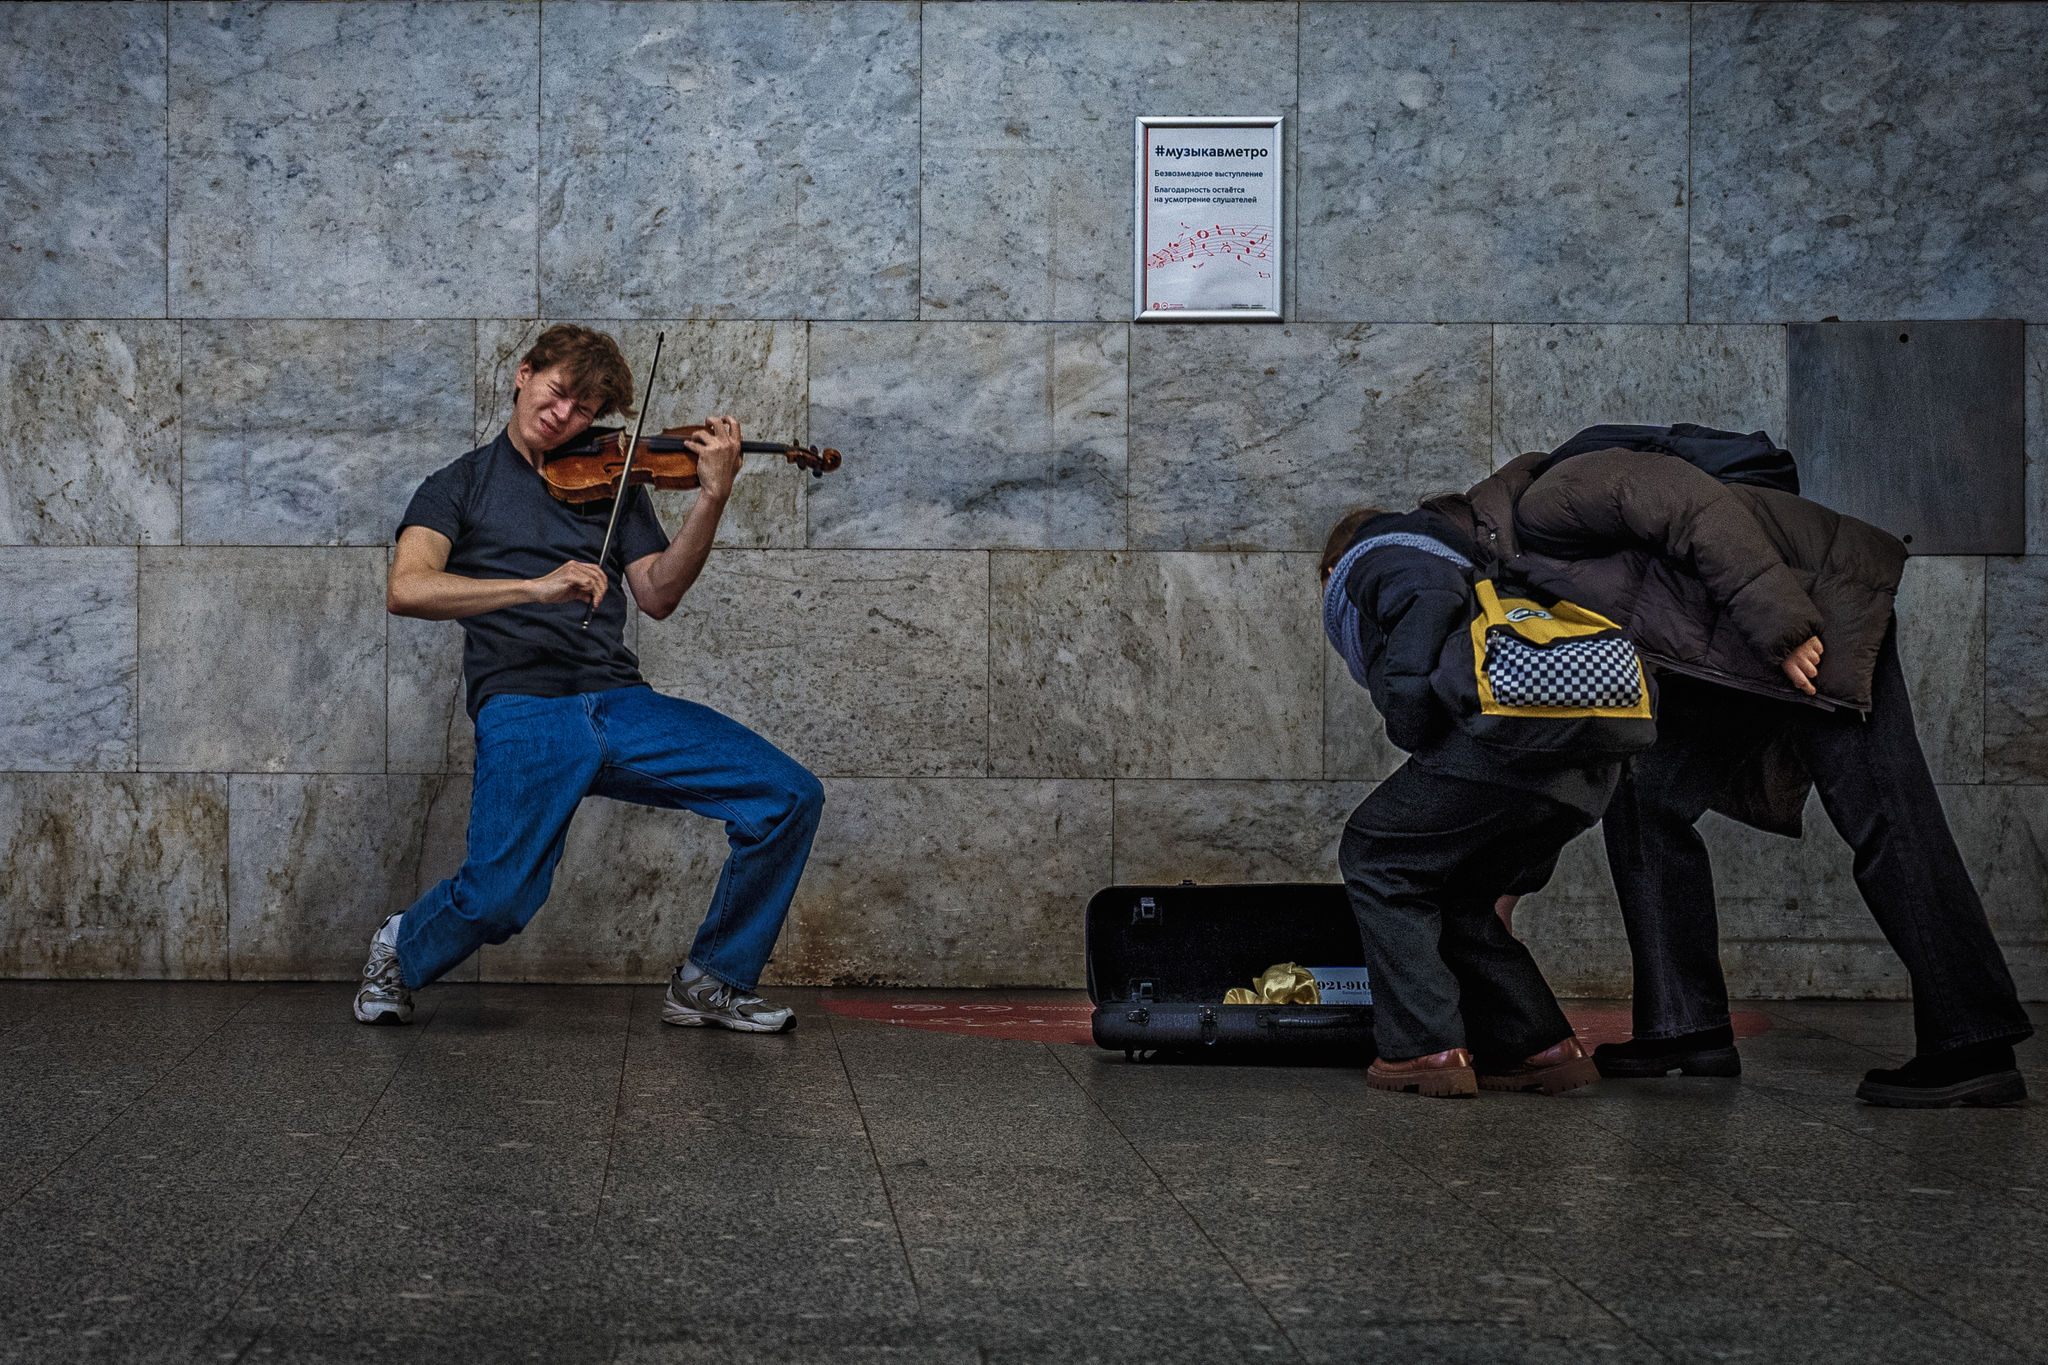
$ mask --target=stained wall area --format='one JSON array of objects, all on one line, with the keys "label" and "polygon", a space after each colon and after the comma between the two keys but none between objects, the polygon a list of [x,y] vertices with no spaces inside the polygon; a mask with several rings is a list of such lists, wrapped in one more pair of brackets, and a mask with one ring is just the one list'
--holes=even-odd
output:
[{"label": "stained wall area", "polygon": [[[471,764],[455,626],[388,618],[381,592],[396,517],[422,477],[500,429],[519,353],[552,320],[611,329],[638,365],[669,334],[652,422],[734,411],[753,435],[839,446],[846,469],[817,483],[786,467],[747,470],[710,569],[673,618],[634,627],[647,677],[753,724],[824,777],[826,824],[772,972],[781,982],[1078,985],[1080,907],[1110,881],[1331,878],[1342,818],[1399,760],[1320,635],[1313,557],[1337,513],[1461,486],[1592,421],[1683,421],[1786,432],[1788,323],[1841,319],[2024,319],[2029,455],[2048,459],[2048,5],[1151,3],[62,3],[0,4],[0,659],[0,975],[269,978],[352,976],[371,926],[459,862]],[[2048,483],[2029,472],[2027,557],[1916,557],[1900,598],[1901,637],[1928,760],[2026,995],[2048,987]],[[1131,326],[1131,118],[1177,112],[1287,116],[1288,322],[1279,325]],[[500,981],[654,979],[683,953],[723,855],[722,830],[690,816],[591,801],[577,818],[552,901],[527,933],[461,969]],[[1801,842],[1710,821],[1732,986],[1750,995],[1901,996],[1905,981],[1856,898],[1848,854],[1816,806]],[[1626,994],[1628,959],[1595,836],[1518,919],[1562,991]]]}]

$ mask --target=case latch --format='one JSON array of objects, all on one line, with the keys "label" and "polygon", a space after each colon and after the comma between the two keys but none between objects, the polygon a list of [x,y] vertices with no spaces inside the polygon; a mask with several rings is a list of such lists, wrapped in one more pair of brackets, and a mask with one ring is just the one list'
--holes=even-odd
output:
[{"label": "case latch", "polygon": [[1141,897],[1133,910],[1133,924],[1157,925],[1161,918],[1155,899],[1151,897]]},{"label": "case latch", "polygon": [[1218,1019],[1214,1008],[1204,1007],[1199,1022],[1201,1043],[1212,1047],[1217,1040]]}]

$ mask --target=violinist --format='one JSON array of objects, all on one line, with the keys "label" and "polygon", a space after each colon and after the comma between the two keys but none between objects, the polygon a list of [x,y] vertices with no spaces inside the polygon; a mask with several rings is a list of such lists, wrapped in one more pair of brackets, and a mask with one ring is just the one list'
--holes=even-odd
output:
[{"label": "violinist", "polygon": [[716,710],[651,690],[623,640],[628,598],[656,621],[671,615],[704,567],[742,459],[739,423],[722,415],[688,438],[700,493],[676,536],[665,535],[644,486],[623,486],[619,501],[567,503],[552,494],[541,472],[547,453],[575,441],[599,417],[631,407],[632,373],[612,337],[566,323],[547,329],[519,364],[509,423],[496,439],[427,477],[403,515],[388,581],[387,609],[395,615],[462,622],[467,709],[475,725],[476,757],[466,859],[461,868],[375,931],[353,1009],[360,1022],[402,1024],[412,1016],[412,994],[487,944],[501,944],[523,929],[546,899],[571,818],[587,794],[723,819],[731,848],[692,948],[671,977],[661,1017],[670,1024],[773,1033],[794,1028],[794,1013],[763,1000],[755,991],[804,869],[824,799],[818,779],[766,740]]}]

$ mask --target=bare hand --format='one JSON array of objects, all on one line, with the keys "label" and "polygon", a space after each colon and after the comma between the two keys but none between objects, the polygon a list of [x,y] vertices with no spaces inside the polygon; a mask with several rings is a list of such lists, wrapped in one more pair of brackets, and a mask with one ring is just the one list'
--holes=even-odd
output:
[{"label": "bare hand", "polygon": [[1520,897],[1516,895],[1503,895],[1497,898],[1494,910],[1504,927],[1512,935],[1512,920],[1514,909]]},{"label": "bare hand", "polygon": [[581,601],[588,602],[593,608],[600,603],[608,587],[608,577],[594,564],[570,560],[544,577],[529,581],[535,593],[534,601],[542,603]]},{"label": "bare hand", "polygon": [[735,418],[728,416],[713,416],[706,421],[704,429],[685,438],[685,445],[696,458],[699,486],[702,492],[722,504],[730,498],[735,478],[743,463],[740,426]]},{"label": "bare hand", "polygon": [[1796,648],[1783,662],[1781,666],[1785,674],[1795,687],[1807,695],[1816,695],[1816,689],[1812,681],[1817,675],[1820,659],[1825,648],[1818,637],[1813,637]]}]

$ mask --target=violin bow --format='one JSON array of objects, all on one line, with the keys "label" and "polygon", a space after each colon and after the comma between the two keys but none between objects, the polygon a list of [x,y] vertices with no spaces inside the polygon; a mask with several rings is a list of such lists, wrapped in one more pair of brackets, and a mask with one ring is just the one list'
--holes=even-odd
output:
[{"label": "violin bow", "polygon": [[[650,368],[644,396],[631,441],[626,448],[624,463],[620,474],[598,564],[601,573],[607,573],[605,566],[621,508],[630,491],[629,477],[651,399],[652,390],[665,338],[665,332],[657,334],[657,346]],[[586,631],[597,607],[593,601],[582,623]],[[621,591],[625,590],[622,573]]]}]

